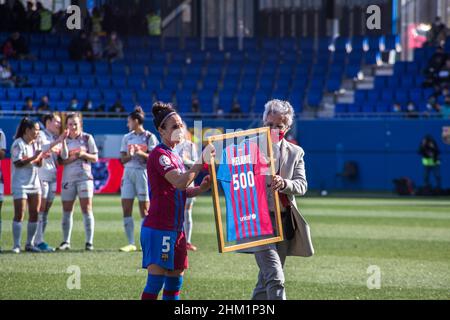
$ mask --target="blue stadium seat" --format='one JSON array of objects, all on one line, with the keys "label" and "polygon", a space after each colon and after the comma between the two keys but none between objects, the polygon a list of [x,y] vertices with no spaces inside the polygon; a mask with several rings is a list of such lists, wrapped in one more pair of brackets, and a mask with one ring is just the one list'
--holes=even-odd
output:
[{"label": "blue stadium seat", "polygon": [[358,74],[361,69],[360,65],[358,65],[348,64],[346,70],[346,77],[349,78],[353,78],[357,77]]},{"label": "blue stadium seat", "polygon": [[40,86],[41,82],[41,77],[38,75],[27,75],[27,81],[29,85],[33,87]]},{"label": "blue stadium seat", "polygon": [[368,90],[356,90],[354,96],[354,101],[357,103],[362,103],[366,101],[367,99],[367,94]]},{"label": "blue stadium seat", "polygon": [[60,63],[58,62],[47,62],[47,72],[51,74],[59,74],[61,70]]},{"label": "blue stadium seat", "polygon": [[373,113],[375,109],[374,104],[368,103],[364,103],[366,104],[362,104],[362,109],[360,110],[364,113]]},{"label": "blue stadium seat", "polygon": [[18,88],[8,88],[7,91],[8,95],[8,99],[11,100],[20,100],[21,96],[21,90]]},{"label": "blue stadium seat", "polygon": [[19,63],[19,68],[21,73],[32,73],[33,69],[33,62],[28,60],[21,60]]},{"label": "blue stadium seat", "polygon": [[69,87],[71,87],[78,88],[80,85],[81,80],[79,76],[69,76],[67,82]]},{"label": "blue stadium seat", "polygon": [[307,98],[308,105],[314,107],[320,106],[319,105],[322,99],[322,95],[323,95],[321,90],[309,90]]},{"label": "blue stadium seat", "polygon": [[400,43],[400,37],[397,35],[386,35],[385,38],[384,43],[385,51],[396,50],[397,47]]},{"label": "blue stadium seat", "polygon": [[97,84],[100,88],[109,88],[111,85],[111,80],[109,76],[97,76],[96,80]]},{"label": "blue stadium seat", "polygon": [[375,78],[374,85],[375,89],[382,89],[386,87],[386,78],[389,78],[385,76],[376,76]]},{"label": "blue stadium seat", "polygon": [[396,102],[401,104],[405,104],[409,102],[409,98],[408,93],[406,90],[398,89],[395,93],[395,100]]},{"label": "blue stadium seat", "polygon": [[281,38],[279,43],[280,47],[281,50],[290,51],[296,51],[297,49],[297,39],[295,38]]},{"label": "blue stadium seat", "polygon": [[390,111],[390,104],[384,103],[377,103],[375,106],[375,111],[378,113],[386,113]]},{"label": "blue stadium seat", "polygon": [[329,78],[327,81],[326,85],[327,89],[328,92],[332,92],[337,91],[340,89],[341,85],[341,79],[339,78]]},{"label": "blue stadium seat", "polygon": [[61,91],[60,89],[56,89],[50,88],[48,92],[48,96],[50,100],[54,101],[58,101],[61,97]]},{"label": "blue stadium seat", "polygon": [[15,101],[8,101],[2,100],[4,101],[0,101],[0,105],[3,111],[4,110],[11,111],[15,109],[20,109],[20,107],[16,107],[15,105],[16,105]]},{"label": "blue stadium seat", "polygon": [[365,60],[364,58],[366,64],[372,65],[376,64],[379,59],[381,59],[381,56],[379,51],[373,50],[369,50],[371,51],[366,52],[365,56]]},{"label": "blue stadium seat", "polygon": [[87,62],[78,62],[78,68],[77,66],[78,72],[79,74],[84,75],[91,74],[92,72],[92,64]]},{"label": "blue stadium seat", "polygon": [[125,77],[117,76],[112,76],[111,79],[112,87],[117,88],[121,88],[123,89],[127,87],[127,82]]},{"label": "blue stadium seat", "polygon": [[132,90],[123,90],[119,91],[120,100],[125,101],[133,101],[135,100],[134,93]]},{"label": "blue stadium seat", "polygon": [[414,102],[419,101],[423,99],[422,90],[417,88],[409,91],[409,99]]},{"label": "blue stadium seat", "polygon": [[47,48],[41,48],[39,51],[39,56],[41,60],[51,60],[55,59],[55,51],[53,49]]},{"label": "blue stadium seat", "polygon": [[382,36],[374,35],[368,36],[368,40],[367,38],[369,49],[371,51],[379,51],[380,49],[380,44]]},{"label": "blue stadium seat", "polygon": [[88,89],[78,89],[76,90],[75,91],[75,96],[78,101],[81,102],[85,101],[89,99],[89,93]]},{"label": "blue stadium seat", "polygon": [[87,88],[87,89],[95,87],[96,83],[96,78],[93,76],[85,76],[81,77],[81,85],[83,88]]},{"label": "blue stadium seat", "polygon": [[335,106],[335,114],[344,114],[348,112],[348,108],[349,104],[337,103]]},{"label": "blue stadium seat", "polygon": [[312,51],[314,48],[314,39],[311,37],[301,37],[299,41],[299,45],[300,51]]},{"label": "blue stadium seat", "polygon": [[132,89],[142,89],[143,83],[143,77],[133,76],[128,78],[128,87]]},{"label": "blue stadium seat", "polygon": [[161,89],[161,80],[160,76],[159,76],[149,75],[151,76],[147,76],[145,79],[146,88],[149,88],[159,90]]},{"label": "blue stadium seat", "polygon": [[127,68],[125,64],[123,63],[117,63],[117,62],[111,65],[111,73],[115,76],[122,76],[122,77],[126,76],[126,70]]},{"label": "blue stadium seat", "polygon": [[46,63],[42,61],[35,61],[34,64],[33,68],[33,72],[36,74],[42,74],[46,72],[47,68]]},{"label": "blue stadium seat", "polygon": [[54,49],[55,55],[55,59],[59,60],[60,61],[65,61],[69,60],[70,57],[68,51],[63,49],[63,50],[56,49],[55,51]]},{"label": "blue stadium seat", "polygon": [[54,76],[51,74],[41,74],[41,86],[46,87],[50,87],[54,86]]},{"label": "blue stadium seat", "polygon": [[358,104],[350,104],[348,107],[348,113],[360,113],[361,111],[361,106]]},{"label": "blue stadium seat", "polygon": [[378,90],[369,90],[367,93],[367,100],[373,102],[378,101],[380,97],[380,94]]},{"label": "blue stadium seat", "polygon": [[112,89],[109,90],[107,89],[103,90],[102,91],[103,99],[106,101],[115,101],[118,97],[116,90]]},{"label": "blue stadium seat", "polygon": [[356,35],[352,37],[351,41],[352,53],[356,51],[363,51],[365,46],[366,44],[367,46],[367,40],[364,36],[358,35]]},{"label": "blue stadium seat", "polygon": [[77,73],[77,64],[73,62],[66,62],[62,64],[61,63],[62,68],[62,72],[63,72],[67,75],[73,75]]},{"label": "blue stadium seat", "polygon": [[0,101],[3,100],[7,100],[7,89],[5,88],[0,87]]},{"label": "blue stadium seat", "polygon": [[67,77],[64,75],[58,75],[54,76],[54,84],[56,87],[65,88],[67,85]]},{"label": "blue stadium seat", "polygon": [[50,88],[46,88],[42,87],[40,88],[35,88],[35,99],[38,100],[42,98],[43,96],[47,96],[48,94],[48,89]]},{"label": "blue stadium seat", "polygon": [[393,101],[394,95],[394,91],[393,91],[386,89],[387,90],[383,90],[381,94],[381,100],[384,102],[392,103]]},{"label": "blue stadium seat", "polygon": [[[24,99],[28,97],[34,98],[34,89],[32,88],[22,88],[21,91],[21,95],[22,99]],[[1,94],[0,92],[0,99],[2,99]]]},{"label": "blue stadium seat", "polygon": [[348,37],[344,36],[338,36],[335,40],[334,44],[336,52],[341,52],[346,51],[347,46],[350,42],[350,40]]},{"label": "blue stadium seat", "polygon": [[138,102],[143,103],[151,100],[153,93],[151,90],[140,90],[136,91],[136,99]]},{"label": "blue stadium seat", "polygon": [[104,75],[109,74],[109,64],[105,62],[96,62],[94,66],[95,70],[95,73],[98,75]]},{"label": "blue stadium seat", "polygon": [[168,90],[160,90],[162,91],[155,92],[157,99],[166,102],[172,102],[173,98],[173,92]]},{"label": "blue stadium seat", "polygon": [[71,89],[67,88],[63,90],[62,91],[62,99],[66,101],[69,101],[75,97],[75,90],[70,88]]},{"label": "blue stadium seat", "polygon": [[332,42],[332,38],[327,36],[323,36],[318,39],[318,49],[319,53],[324,52],[328,52],[329,50],[330,45]]},{"label": "blue stadium seat", "polygon": [[134,76],[134,77],[138,76],[137,77],[145,76],[146,72],[146,68],[147,68],[146,64],[142,63],[137,63],[139,64],[131,64],[130,67],[130,75]]},{"label": "blue stadium seat", "polygon": [[90,98],[93,101],[101,101],[102,99],[102,95],[100,91],[95,89],[92,89],[88,91],[89,100]]}]

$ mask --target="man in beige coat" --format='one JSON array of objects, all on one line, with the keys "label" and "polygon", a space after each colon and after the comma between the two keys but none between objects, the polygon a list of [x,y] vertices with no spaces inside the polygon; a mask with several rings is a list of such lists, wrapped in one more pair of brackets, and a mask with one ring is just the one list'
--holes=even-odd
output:
[{"label": "man in beige coat", "polygon": [[[287,256],[312,256],[314,252],[310,235],[309,226],[301,215],[297,207],[295,196],[303,196],[307,190],[307,182],[305,173],[304,152],[302,148],[285,140],[284,136],[292,126],[294,115],[293,109],[288,101],[272,100],[266,103],[263,118],[264,126],[271,127],[272,134],[273,152],[276,175],[272,177],[270,188],[274,191],[279,191],[280,205],[284,234],[284,241],[274,244],[257,247],[254,254],[259,268],[258,280],[252,296],[253,300],[286,300],[284,284],[285,280],[283,268]],[[269,192],[268,202],[272,217],[275,208],[273,194]]]}]

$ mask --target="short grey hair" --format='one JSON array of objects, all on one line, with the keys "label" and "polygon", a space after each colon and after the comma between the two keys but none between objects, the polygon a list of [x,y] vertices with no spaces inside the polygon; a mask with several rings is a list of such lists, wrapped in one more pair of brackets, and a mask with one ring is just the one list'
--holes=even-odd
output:
[{"label": "short grey hair", "polygon": [[294,117],[294,111],[292,105],[287,101],[285,101],[277,99],[275,99],[268,101],[265,105],[265,109],[263,115],[263,121],[266,122],[267,116],[271,114],[278,114],[287,118],[287,124],[290,128],[292,126]]}]

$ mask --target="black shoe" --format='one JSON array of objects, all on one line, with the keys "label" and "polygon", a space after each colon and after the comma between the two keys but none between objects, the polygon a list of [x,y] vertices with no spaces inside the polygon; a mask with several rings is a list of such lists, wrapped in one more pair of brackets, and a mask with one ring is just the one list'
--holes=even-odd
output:
[{"label": "black shoe", "polygon": [[86,251],[93,251],[94,249],[94,248],[93,244],[89,243],[86,243],[85,248]]}]

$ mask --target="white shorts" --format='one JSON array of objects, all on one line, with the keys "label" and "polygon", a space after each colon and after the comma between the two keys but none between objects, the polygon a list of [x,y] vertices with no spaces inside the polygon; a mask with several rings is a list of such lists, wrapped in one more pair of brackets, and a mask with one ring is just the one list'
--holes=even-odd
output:
[{"label": "white shorts", "polygon": [[41,197],[43,198],[48,200],[46,201],[53,201],[55,197],[57,188],[57,182],[55,181],[47,181],[41,180],[41,190],[42,192]]},{"label": "white shorts", "polygon": [[139,201],[149,201],[149,192],[147,172],[146,169],[141,169],[125,168],[121,183],[121,199],[133,199],[137,197]]},{"label": "white shorts", "polygon": [[94,185],[93,180],[82,180],[84,181],[64,182],[62,183],[61,194],[61,201],[74,201],[78,195],[79,199],[88,198],[93,198],[94,192]]},{"label": "white shorts", "polygon": [[28,195],[39,195],[41,194],[41,190],[40,186],[36,188],[12,188],[13,199],[15,200],[20,199],[28,199]]},{"label": "white shorts", "polygon": [[4,199],[4,184],[0,182],[0,201],[1,203]]}]

